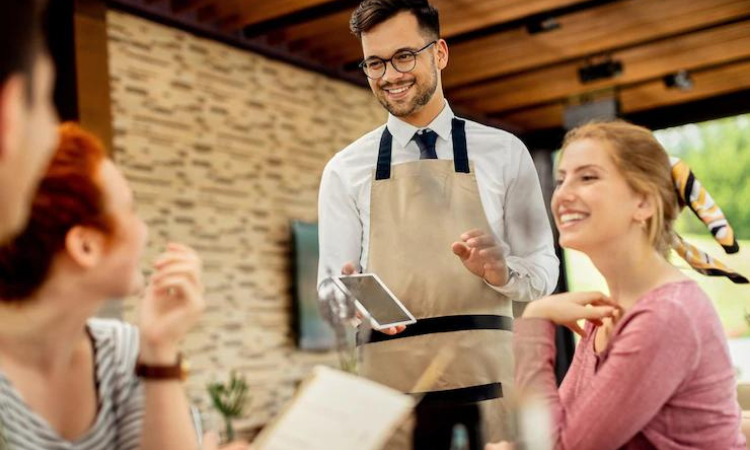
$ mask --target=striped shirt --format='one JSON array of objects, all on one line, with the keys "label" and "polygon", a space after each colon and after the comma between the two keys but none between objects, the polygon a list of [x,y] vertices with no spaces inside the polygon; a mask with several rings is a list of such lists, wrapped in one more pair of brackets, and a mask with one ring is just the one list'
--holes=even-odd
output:
[{"label": "striped shirt", "polygon": [[116,320],[90,319],[87,325],[94,342],[98,408],[94,423],[85,435],[73,442],[64,439],[41,417],[31,410],[0,370],[0,436],[0,449],[19,450],[138,450],[144,412],[143,386],[133,372],[139,349],[138,330],[133,326]]}]

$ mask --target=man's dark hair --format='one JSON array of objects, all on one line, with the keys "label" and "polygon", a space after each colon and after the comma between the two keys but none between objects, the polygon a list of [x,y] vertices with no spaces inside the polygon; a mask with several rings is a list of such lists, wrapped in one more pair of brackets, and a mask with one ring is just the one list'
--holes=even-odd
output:
[{"label": "man's dark hair", "polygon": [[0,86],[4,85],[8,79],[15,74],[21,73],[27,76],[29,80],[27,91],[30,97],[32,93],[31,81],[34,65],[39,52],[43,50],[43,40],[40,21],[43,4],[41,0],[0,0]]},{"label": "man's dark hair", "polygon": [[377,25],[390,19],[401,12],[410,12],[415,16],[422,32],[430,36],[430,38],[438,39],[440,36],[439,14],[436,8],[431,5],[425,0],[363,0],[353,14],[350,21],[350,29],[360,40],[362,34],[370,30]]}]

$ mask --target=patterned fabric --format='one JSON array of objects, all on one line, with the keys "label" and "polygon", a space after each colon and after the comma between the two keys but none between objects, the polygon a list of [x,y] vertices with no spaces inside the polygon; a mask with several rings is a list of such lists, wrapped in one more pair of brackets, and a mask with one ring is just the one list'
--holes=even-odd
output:
[{"label": "patterned fabric", "polygon": [[[143,387],[134,370],[139,349],[138,330],[133,326],[119,321],[102,319],[90,319],[87,326],[94,342],[98,407],[97,415],[89,430],[75,441],[69,441],[60,436],[47,421],[28,406],[21,395],[4,374],[0,371],[0,422],[8,450],[139,450],[145,408]],[[0,449],[6,449],[0,439]]]},{"label": "patterned fabric", "polygon": [[[721,210],[687,165],[677,157],[671,157],[672,175],[681,208],[689,207],[710,231],[716,240],[728,254],[736,253],[740,250],[732,228]],[[678,235],[674,236],[673,247],[680,257],[686,261],[694,270],[709,276],[725,276],[735,283],[740,284],[748,284],[748,279],[693,245],[687,242]]]}]

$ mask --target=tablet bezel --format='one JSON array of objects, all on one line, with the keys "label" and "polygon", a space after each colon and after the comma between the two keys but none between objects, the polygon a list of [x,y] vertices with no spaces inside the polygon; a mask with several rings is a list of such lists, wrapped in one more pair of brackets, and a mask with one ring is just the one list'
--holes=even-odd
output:
[{"label": "tablet bezel", "polygon": [[[393,293],[381,279],[374,273],[361,273],[363,274],[341,275],[332,277],[334,284],[346,294],[351,296],[354,299],[355,305],[363,317],[369,317],[372,324],[373,329],[380,331],[393,327],[404,325],[408,325],[416,323],[416,319],[413,315]],[[409,319],[404,321],[397,322],[386,324],[380,324],[360,302],[348,289],[341,279],[344,278],[362,278],[365,277],[373,277],[380,286],[388,294],[391,299]]]}]

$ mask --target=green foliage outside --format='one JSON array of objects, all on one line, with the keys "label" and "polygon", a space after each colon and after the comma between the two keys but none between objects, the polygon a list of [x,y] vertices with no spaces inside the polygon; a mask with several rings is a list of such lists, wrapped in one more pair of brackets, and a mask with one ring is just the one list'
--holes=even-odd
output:
[{"label": "green foliage outside", "polygon": [[231,371],[230,378],[227,383],[215,382],[210,383],[206,386],[213,404],[213,405],[223,418],[225,422],[225,435],[226,441],[232,441],[235,437],[235,432],[232,421],[241,416],[245,405],[248,399],[248,392],[249,388],[245,378],[234,371]]},{"label": "green foliage outside", "polygon": [[[750,239],[750,114],[656,131],[655,135],[670,155],[679,157],[689,165],[698,179],[702,183],[725,214],[733,228],[738,239]],[[685,211],[678,220],[675,228],[681,233],[705,233],[706,229],[700,220],[689,211]]]}]

